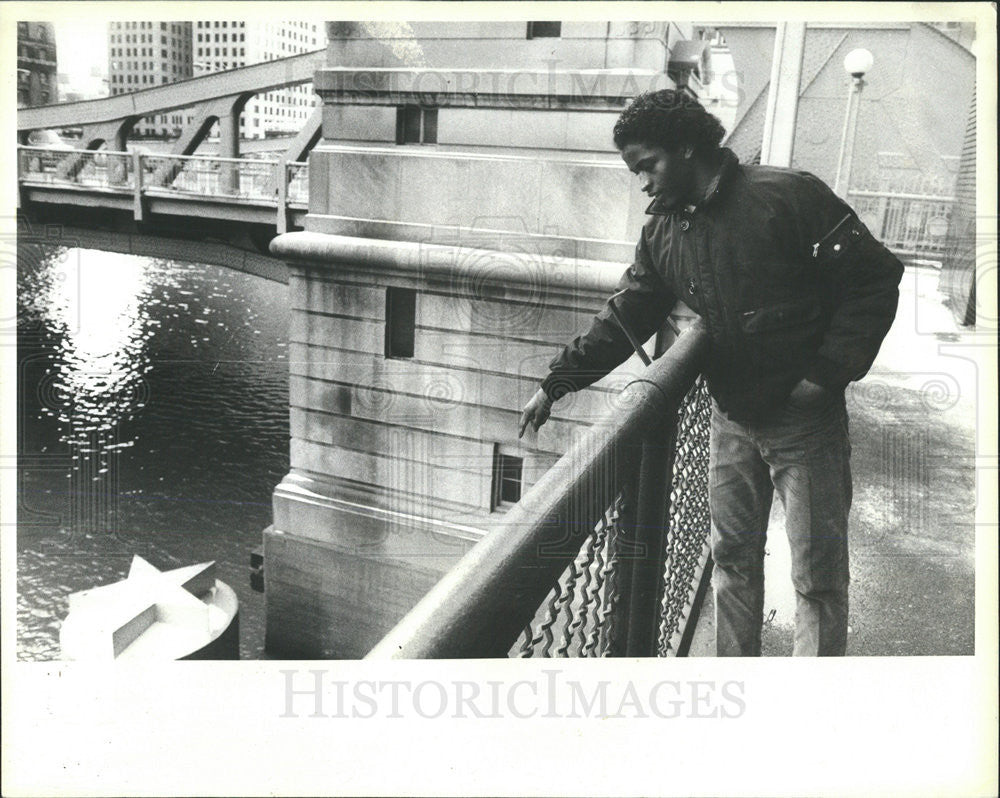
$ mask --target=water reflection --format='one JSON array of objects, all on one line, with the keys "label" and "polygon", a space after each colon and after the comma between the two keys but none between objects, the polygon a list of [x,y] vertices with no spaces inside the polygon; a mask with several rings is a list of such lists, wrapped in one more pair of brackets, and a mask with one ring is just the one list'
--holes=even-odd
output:
[{"label": "water reflection", "polygon": [[134,553],[163,568],[209,560],[217,560],[221,577],[237,590],[241,603],[241,652],[246,657],[261,653],[262,598],[248,589],[248,553],[270,520],[270,492],[287,470],[286,286],[223,268],[66,247],[19,245],[18,294],[18,352],[19,366],[18,655],[24,659],[58,658],[58,628],[69,592],[122,578]]},{"label": "water reflection", "polygon": [[60,440],[70,446],[74,472],[98,482],[109,470],[108,458],[135,442],[119,440],[116,432],[123,421],[132,419],[135,411],[144,407],[149,389],[144,377],[151,367],[146,349],[150,320],[145,308],[150,290],[150,275],[134,257],[77,249],[63,250],[54,260],[59,266],[54,279],[44,280],[35,292],[26,286],[35,303],[42,324],[61,338],[58,356],[52,359],[51,368],[38,385],[38,398],[42,411],[60,422]]}]

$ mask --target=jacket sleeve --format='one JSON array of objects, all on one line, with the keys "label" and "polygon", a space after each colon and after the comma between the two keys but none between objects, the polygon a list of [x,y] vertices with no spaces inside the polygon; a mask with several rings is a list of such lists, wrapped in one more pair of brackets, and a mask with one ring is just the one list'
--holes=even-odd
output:
[{"label": "jacket sleeve", "polygon": [[[631,344],[612,315],[609,306],[605,306],[594,318],[588,331],[574,339],[549,365],[550,373],[542,382],[542,388],[552,401],[593,384],[626,360],[634,352]],[[614,293],[625,289],[626,293],[616,299],[616,306],[637,340],[644,342],[660,327],[676,303],[676,299],[652,264],[644,230],[637,245],[634,262],[620,278]]]},{"label": "jacket sleeve", "polygon": [[817,178],[807,174],[807,207],[812,209],[802,226],[811,267],[819,270],[819,278],[830,287],[833,306],[831,319],[817,354],[803,376],[810,381],[833,390],[841,390],[851,381],[860,379],[868,372],[895,317],[899,297],[898,286],[903,273],[903,265],[885,246],[876,240],[850,207]]}]

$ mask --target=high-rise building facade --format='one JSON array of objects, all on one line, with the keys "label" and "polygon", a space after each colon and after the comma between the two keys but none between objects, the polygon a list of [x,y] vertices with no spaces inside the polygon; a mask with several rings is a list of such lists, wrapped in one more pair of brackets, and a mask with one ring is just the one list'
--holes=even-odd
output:
[{"label": "high-rise building facade", "polygon": [[[322,49],[326,41],[323,26],[312,22],[270,22],[235,20],[213,20],[193,22],[194,71],[196,75],[227,70]],[[312,83],[273,90],[251,98],[244,109],[240,122],[240,133],[242,138],[257,139],[270,135],[297,133],[305,123],[320,100],[313,94]]]},{"label": "high-rise building facade", "polygon": [[[128,21],[108,23],[108,73],[110,93],[114,95],[132,92],[192,77],[192,22]],[[136,133],[142,136],[167,136],[178,135],[184,126],[185,117],[182,111],[176,110],[168,113],[145,118],[136,126]]]},{"label": "high-rise building facade", "polygon": [[17,71],[17,107],[44,105],[58,102],[57,69],[57,51],[53,24],[49,22],[18,22],[17,44],[18,48]]}]

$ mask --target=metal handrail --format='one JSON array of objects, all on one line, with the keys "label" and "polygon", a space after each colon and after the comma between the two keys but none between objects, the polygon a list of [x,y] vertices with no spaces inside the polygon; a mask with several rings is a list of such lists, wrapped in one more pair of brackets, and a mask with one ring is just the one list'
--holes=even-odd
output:
[{"label": "metal handrail", "polygon": [[[231,164],[237,166],[246,166],[263,165],[277,169],[281,162],[271,159],[247,158],[233,158],[203,155],[184,155],[168,153],[141,153],[137,155],[141,162],[175,161],[180,163],[193,162],[201,162],[225,164]],[[107,158],[120,157],[132,157],[135,153],[112,150],[65,149],[44,147],[28,145],[17,145],[18,152],[45,154],[67,158],[80,157],[103,157]]]},{"label": "metal handrail", "polygon": [[505,657],[546,596],[552,584],[579,553],[579,540],[593,529],[594,518],[610,505],[626,480],[636,480],[638,455],[645,437],[669,424],[699,373],[708,349],[708,334],[699,320],[693,323],[665,353],[624,389],[617,404],[627,409],[610,413],[586,432],[506,515],[500,524],[469,551],[366,656],[370,659]]},{"label": "metal handrail", "polygon": [[279,162],[273,159],[249,158],[239,158],[222,157],[211,155],[185,155],[169,153],[144,153],[140,156],[144,159],[175,160],[183,162],[201,162],[224,163],[237,165],[258,164],[263,164],[273,166]]},{"label": "metal handrail", "polygon": [[274,207],[277,214],[276,225],[279,233],[287,232],[291,205],[299,209],[308,204],[309,171],[307,165],[260,158],[231,158],[215,156],[51,148],[18,145],[18,182],[33,189],[40,184],[63,190],[71,187],[85,191],[102,190],[134,195],[134,213],[137,221],[142,221],[146,196],[190,197],[202,200],[207,196],[229,201],[247,202]]}]

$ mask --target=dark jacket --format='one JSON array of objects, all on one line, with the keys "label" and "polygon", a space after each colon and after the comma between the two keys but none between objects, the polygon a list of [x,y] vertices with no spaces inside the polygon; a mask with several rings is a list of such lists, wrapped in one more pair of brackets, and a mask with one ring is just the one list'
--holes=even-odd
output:
[{"label": "dark jacket", "polygon": [[[718,176],[695,211],[665,208],[656,200],[650,205],[633,264],[624,273],[616,290],[628,289],[616,303],[638,340],[645,341],[661,326],[679,298],[705,320],[712,342],[705,374],[711,394],[730,418],[743,421],[761,420],[783,405],[791,389],[804,377],[837,393],[868,371],[895,315],[903,266],[882,244],[875,240],[851,209],[814,175],[797,170],[742,164],[725,148]],[[554,359],[542,387],[551,398],[588,386],[622,363],[633,350],[606,306],[595,318],[589,331],[576,339]]]}]

